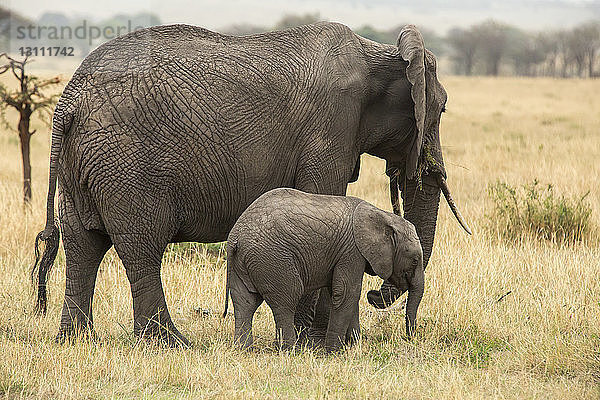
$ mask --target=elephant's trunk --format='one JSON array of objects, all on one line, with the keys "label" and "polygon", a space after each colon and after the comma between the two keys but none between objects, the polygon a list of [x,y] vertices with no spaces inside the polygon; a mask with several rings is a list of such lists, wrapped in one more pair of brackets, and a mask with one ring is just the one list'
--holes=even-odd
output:
[{"label": "elephant's trunk", "polygon": [[416,317],[418,308],[423,296],[424,290],[424,271],[421,264],[414,272],[413,277],[409,284],[408,296],[406,308],[406,333],[409,338],[413,337],[415,330]]},{"label": "elephant's trunk", "polygon": [[435,178],[429,174],[422,177],[422,188],[418,189],[418,184],[416,180],[409,180],[402,186],[402,194],[404,214],[404,218],[414,225],[422,247],[423,253],[423,270],[427,267],[432,251],[435,234],[440,198],[440,189]]}]

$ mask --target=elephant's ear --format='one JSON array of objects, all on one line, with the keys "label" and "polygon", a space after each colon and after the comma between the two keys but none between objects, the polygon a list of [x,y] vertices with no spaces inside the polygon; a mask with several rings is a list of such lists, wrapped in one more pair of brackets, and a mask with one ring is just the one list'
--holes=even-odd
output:
[{"label": "elephant's ear", "polygon": [[423,38],[421,34],[414,25],[407,25],[401,31],[398,38],[397,45],[400,55],[408,64],[406,71],[407,78],[412,86],[411,91],[411,96],[414,103],[414,113],[417,129],[417,135],[414,141],[406,162],[406,176],[411,179],[416,173],[423,142],[426,108],[425,59],[425,51]]},{"label": "elephant's ear", "polygon": [[388,222],[388,217],[385,212],[362,200],[355,209],[353,214],[352,225],[354,239],[357,247],[362,255],[370,265],[375,273],[383,279],[387,279],[391,276],[393,269],[393,261],[395,252],[394,233],[392,226]]}]

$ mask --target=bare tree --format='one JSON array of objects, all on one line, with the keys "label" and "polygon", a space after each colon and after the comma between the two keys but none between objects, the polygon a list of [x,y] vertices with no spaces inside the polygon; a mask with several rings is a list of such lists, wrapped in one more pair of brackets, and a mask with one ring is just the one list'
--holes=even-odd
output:
[{"label": "bare tree", "polygon": [[573,62],[573,57],[572,52],[570,46],[570,32],[563,30],[556,32],[556,35],[561,62],[561,70],[560,77],[564,78],[568,77],[568,71],[570,66]]},{"label": "bare tree", "polygon": [[508,40],[510,27],[492,20],[489,20],[477,25],[472,28],[475,35],[478,38],[480,45],[478,50],[484,61],[486,66],[486,74],[496,76],[499,74],[500,64],[508,49]]},{"label": "bare tree", "polygon": [[19,120],[17,130],[20,141],[23,169],[23,198],[25,203],[29,202],[32,196],[31,185],[30,140],[35,131],[30,131],[30,124],[31,116],[35,113],[47,112],[49,116],[60,94],[47,95],[41,91],[61,82],[59,76],[48,79],[43,79],[26,74],[26,65],[31,61],[27,58],[21,61],[15,60],[3,52],[0,56],[0,75],[10,71],[18,82],[18,88],[11,90],[0,82],[0,111],[2,118],[6,123],[5,111],[8,106],[16,109],[19,114]]},{"label": "bare tree", "polygon": [[583,77],[584,75],[586,58],[587,54],[586,50],[586,40],[582,34],[581,28],[577,27],[572,31],[568,33],[567,40],[568,47],[567,51],[570,55],[570,59],[575,63],[577,70],[577,77]]},{"label": "bare tree", "polygon": [[472,75],[475,60],[475,56],[479,41],[472,29],[453,28],[449,32],[446,39],[452,48],[452,57],[457,65],[457,69],[467,75]]},{"label": "bare tree", "polygon": [[557,68],[557,62],[559,54],[559,41],[557,32],[541,32],[537,34],[535,41],[537,42],[537,46],[544,55],[542,74],[548,76],[556,76]]},{"label": "bare tree", "polygon": [[600,47],[600,22],[596,21],[592,21],[575,28],[575,34],[579,36],[581,43],[582,51],[585,55],[587,61],[588,73],[589,77],[595,77],[594,69],[596,54]]},{"label": "bare tree", "polygon": [[546,58],[546,51],[543,47],[543,43],[538,40],[538,37],[526,32],[520,31],[515,29],[510,36],[510,48],[509,52],[510,56],[513,60],[515,69],[514,71],[516,75],[527,76],[537,76],[537,68]]}]

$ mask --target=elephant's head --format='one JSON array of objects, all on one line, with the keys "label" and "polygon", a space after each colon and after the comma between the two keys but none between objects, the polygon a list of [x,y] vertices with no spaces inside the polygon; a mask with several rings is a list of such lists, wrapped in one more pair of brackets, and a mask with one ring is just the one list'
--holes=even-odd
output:
[{"label": "elephant's head", "polygon": [[420,243],[413,225],[400,216],[385,212],[366,202],[361,202],[354,211],[352,226],[355,243],[360,253],[366,260],[373,273],[395,285],[402,292],[408,290],[408,299],[406,309],[406,331],[409,338],[414,334],[417,310],[423,295],[424,287],[423,255]]},{"label": "elephant's head", "polygon": [[365,152],[387,160],[386,172],[390,178],[391,201],[396,214],[400,214],[398,199],[398,188],[402,193],[404,213],[405,218],[414,224],[422,244],[425,268],[431,254],[436,224],[440,193],[443,192],[453,213],[466,231],[470,231],[453,201],[446,183],[446,174],[440,142],[440,122],[447,100],[447,93],[437,78],[435,56],[425,48],[422,36],[415,26],[407,25],[400,33],[395,47],[389,47],[378,55],[372,55],[377,68],[371,67],[371,102],[367,105],[361,124],[361,131],[367,138]]}]

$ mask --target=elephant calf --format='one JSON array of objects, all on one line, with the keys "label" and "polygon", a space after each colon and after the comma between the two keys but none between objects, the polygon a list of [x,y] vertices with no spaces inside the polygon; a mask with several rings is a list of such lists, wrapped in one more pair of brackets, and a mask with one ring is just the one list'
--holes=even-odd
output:
[{"label": "elephant calf", "polygon": [[364,271],[393,283],[401,291],[409,291],[406,316],[406,326],[409,337],[414,332],[416,313],[424,291],[423,254],[414,226],[400,216],[383,211],[358,198],[326,195],[309,194],[295,189],[281,188],[269,191],[258,198],[244,211],[229,234],[227,248],[227,276],[225,314],[230,293],[233,302],[235,321],[235,342],[244,347],[252,346],[252,318],[257,309],[264,299],[273,311],[278,337],[284,347],[291,347],[296,343],[297,335],[294,325],[294,313],[302,295],[327,286],[332,294],[332,306],[325,341],[326,351],[334,351],[360,334],[358,307]]}]

